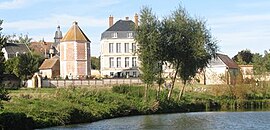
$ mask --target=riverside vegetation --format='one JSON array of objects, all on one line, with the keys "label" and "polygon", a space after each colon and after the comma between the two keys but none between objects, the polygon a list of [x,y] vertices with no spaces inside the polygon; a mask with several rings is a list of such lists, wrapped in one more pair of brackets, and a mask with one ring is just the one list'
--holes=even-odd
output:
[{"label": "riverside vegetation", "polygon": [[89,88],[83,87],[79,88],[75,87],[61,88],[44,88],[30,89],[10,90],[9,96],[11,97],[11,100],[7,102],[3,102],[4,108],[0,113],[0,128],[9,129],[28,129],[41,128],[53,126],[80,123],[91,122],[103,119],[125,116],[144,114],[154,114],[163,113],[182,112],[220,110],[234,110],[264,108],[270,109],[270,88],[268,83],[262,83],[257,86],[253,84],[230,86],[225,85],[215,86],[189,85],[187,90],[183,98],[179,102],[177,96],[179,92],[178,88],[174,90],[171,100],[167,100],[168,89],[162,90],[159,96],[159,100],[156,99],[156,89],[150,87],[147,101],[144,100],[144,86],[134,86],[124,85],[114,86],[110,88]]}]

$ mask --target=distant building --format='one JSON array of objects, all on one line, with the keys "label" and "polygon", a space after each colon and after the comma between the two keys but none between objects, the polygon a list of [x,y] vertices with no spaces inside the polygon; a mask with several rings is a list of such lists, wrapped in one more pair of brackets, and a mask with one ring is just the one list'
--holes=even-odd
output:
[{"label": "distant building", "polygon": [[19,55],[29,53],[30,51],[27,45],[26,44],[12,43],[7,43],[5,47],[2,48],[2,52],[4,53],[5,60],[7,60],[11,58],[16,57]]},{"label": "distant building", "polygon": [[226,55],[222,54],[217,54],[217,57],[212,59],[209,63],[207,67],[200,72],[197,76],[198,79],[201,84],[209,85],[214,84],[235,84],[236,82],[237,75],[240,73],[239,66],[231,59]]},{"label": "distant building", "polygon": [[54,78],[58,78],[60,74],[60,61],[58,56],[54,56],[54,57],[47,59],[46,58],[40,67],[39,66],[39,71],[41,75],[43,78],[46,77],[50,79]]},{"label": "distant building", "polygon": [[242,71],[243,79],[253,79],[254,77],[253,65],[239,65],[240,69],[241,73]]},{"label": "distant building", "polygon": [[30,50],[37,54],[44,56],[45,58],[49,58],[50,56],[49,52],[51,47],[53,46],[53,42],[46,42],[43,40],[39,42],[31,42],[29,46]]},{"label": "distant building", "polygon": [[63,39],[62,32],[60,29],[60,26],[58,26],[57,29],[56,33],[55,31],[54,43],[54,47],[55,47],[58,48],[56,47],[60,44],[62,37]]},{"label": "distant building", "polygon": [[90,41],[78,25],[78,23],[74,22],[72,26],[65,35],[62,39],[60,43],[60,74],[62,78],[64,78],[68,76],[70,78],[78,78],[88,76],[92,75],[91,74],[91,62],[90,57],[91,59],[90,52]]},{"label": "distant building", "polygon": [[105,76],[116,77],[136,77],[139,75],[138,64],[138,56],[135,52],[137,48],[137,45],[134,38],[135,36],[135,27],[138,26],[138,17],[137,13],[134,17],[134,22],[127,17],[126,18],[125,20],[119,20],[115,23],[113,25],[113,16],[109,16],[109,27],[106,31],[102,33],[100,42],[101,44],[101,65],[100,67],[101,75],[107,77]]}]

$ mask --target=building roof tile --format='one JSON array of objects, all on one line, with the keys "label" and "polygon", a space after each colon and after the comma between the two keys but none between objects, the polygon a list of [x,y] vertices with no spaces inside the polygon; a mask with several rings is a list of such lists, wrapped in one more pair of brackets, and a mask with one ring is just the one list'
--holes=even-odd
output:
[{"label": "building roof tile", "polygon": [[78,22],[74,22],[73,26],[71,27],[62,39],[61,41],[63,42],[68,41],[73,41],[86,42],[90,42],[90,41],[84,33],[80,28],[77,23]]},{"label": "building roof tile", "polygon": [[226,64],[228,68],[239,68],[237,64],[230,58],[226,55],[217,53],[217,56]]},{"label": "building roof tile", "polygon": [[49,59],[45,59],[45,60],[39,68],[41,70],[45,69],[49,69],[53,68],[56,63],[59,62],[59,57],[55,56],[57,57],[54,57]]}]

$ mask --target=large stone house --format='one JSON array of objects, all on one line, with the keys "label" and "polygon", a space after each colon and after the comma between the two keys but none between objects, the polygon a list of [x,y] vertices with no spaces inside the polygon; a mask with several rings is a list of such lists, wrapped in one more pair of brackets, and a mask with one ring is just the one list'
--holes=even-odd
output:
[{"label": "large stone house", "polygon": [[218,53],[217,56],[210,61],[207,67],[200,72],[197,76],[197,78],[201,84],[209,85],[214,84],[235,84],[236,82],[237,76],[239,75],[240,71],[238,65],[230,58],[227,55],[221,54]]},{"label": "large stone house", "polygon": [[113,23],[113,16],[109,16],[109,27],[106,31],[102,33],[101,38],[101,65],[100,69],[101,71],[101,75],[107,77],[107,76],[112,77],[136,77],[139,75],[138,64],[138,57],[136,53],[135,53],[137,46],[134,38],[135,34],[135,27],[138,26],[138,16],[136,13],[134,17],[134,22],[127,17],[126,18],[125,20],[119,20],[115,23]]},{"label": "large stone house", "polygon": [[62,39],[60,43],[60,76],[63,78],[67,77],[72,78],[81,78],[92,75],[91,74],[91,63],[90,58],[91,60],[90,51],[90,41],[78,25],[78,23],[74,22],[72,26],[65,35]]}]

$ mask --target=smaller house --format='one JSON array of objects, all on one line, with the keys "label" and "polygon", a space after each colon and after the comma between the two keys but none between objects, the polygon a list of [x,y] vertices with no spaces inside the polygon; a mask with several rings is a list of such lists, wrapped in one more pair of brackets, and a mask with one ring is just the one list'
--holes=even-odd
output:
[{"label": "smaller house", "polygon": [[[216,58],[214,58],[210,61],[208,66],[204,69],[197,75],[197,79],[199,80],[199,83],[207,85],[216,84],[235,84],[236,82],[237,77],[240,73],[238,65],[230,58],[227,55],[221,54],[218,53]],[[242,81],[242,78],[241,79]]]},{"label": "smaller house", "polygon": [[241,71],[243,75],[243,79],[253,79],[254,78],[253,65],[239,65],[240,69],[240,71]]},{"label": "smaller house", "polygon": [[2,48],[2,51],[4,54],[5,59],[7,60],[11,58],[16,57],[21,54],[25,54],[30,52],[30,51],[27,45],[26,44],[14,43],[7,43],[5,47]]},{"label": "smaller house", "polygon": [[40,71],[39,71],[42,77],[44,78],[46,77],[50,79],[54,78],[59,77],[60,73],[60,61],[58,56],[55,56],[49,59],[45,59],[45,60],[39,68]]}]

